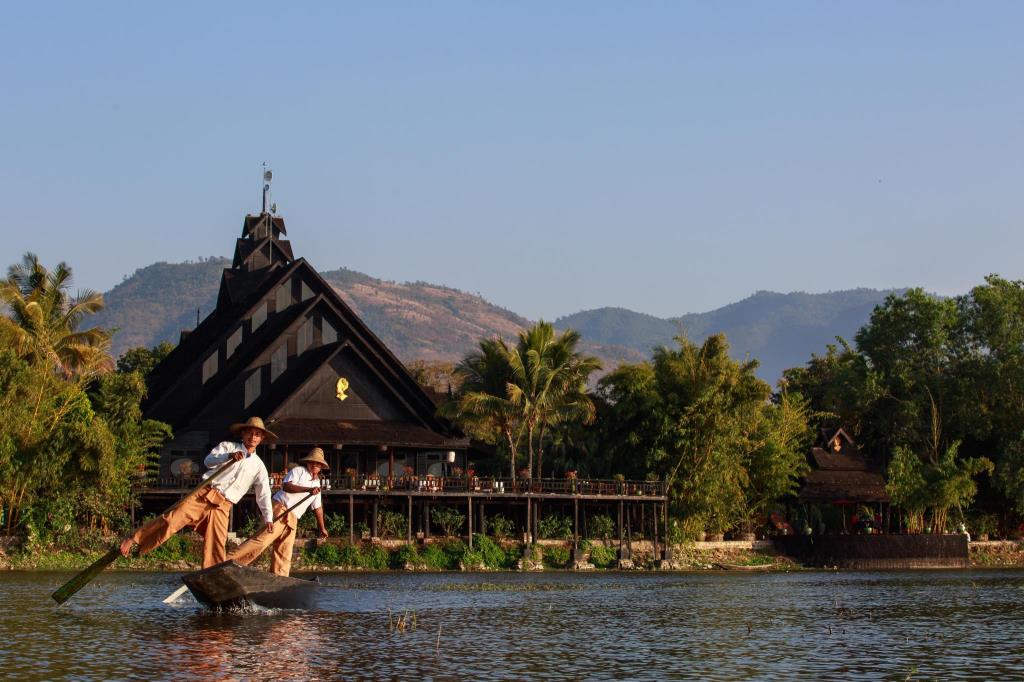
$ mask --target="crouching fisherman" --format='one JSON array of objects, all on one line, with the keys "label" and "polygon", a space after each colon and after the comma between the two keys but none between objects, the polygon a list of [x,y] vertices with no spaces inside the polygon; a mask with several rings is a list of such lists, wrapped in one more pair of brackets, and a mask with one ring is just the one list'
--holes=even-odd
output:
[{"label": "crouching fisherman", "polygon": [[231,507],[250,490],[254,490],[258,506],[269,530],[273,525],[270,482],[266,467],[255,450],[262,441],[273,442],[278,437],[267,429],[260,417],[252,417],[243,424],[233,424],[230,428],[231,433],[240,434],[241,442],[225,441],[216,446],[204,460],[208,470],[203,478],[209,477],[215,469],[232,460],[236,463],[192,499],[164,514],[155,522],[144,525],[121,543],[120,550],[125,557],[129,555],[133,546],[138,545],[140,555],[148,553],[165,542],[182,528],[189,526],[204,536],[203,569],[226,561],[226,541]]},{"label": "crouching fisherman", "polygon": [[275,575],[289,576],[298,521],[310,507],[314,511],[321,539],[328,537],[323,514],[319,477],[321,471],[329,469],[321,448],[314,447],[307,455],[299,460],[300,466],[293,467],[283,480],[281,488],[273,497],[275,521],[271,527],[249,539],[231,554],[230,558],[239,564],[248,565],[269,547],[273,547],[271,569]]}]

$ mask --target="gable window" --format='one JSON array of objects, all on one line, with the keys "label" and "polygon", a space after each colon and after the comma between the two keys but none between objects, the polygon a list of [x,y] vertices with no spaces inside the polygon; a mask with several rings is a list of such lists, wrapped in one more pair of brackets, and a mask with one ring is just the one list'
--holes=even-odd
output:
[{"label": "gable window", "polygon": [[244,390],[244,407],[248,408],[251,403],[258,397],[261,391],[261,372],[258,367],[245,381]]},{"label": "gable window", "polygon": [[286,280],[278,289],[276,293],[275,304],[275,308],[276,312],[280,312],[287,308],[291,303],[291,282]]},{"label": "gable window", "polygon": [[208,357],[204,362],[202,368],[202,382],[205,383],[216,374],[218,367],[218,355],[216,351]]},{"label": "gable window", "polygon": [[312,345],[313,337],[313,327],[312,320],[306,319],[298,331],[296,355],[300,355]]},{"label": "gable window", "polygon": [[243,331],[240,326],[228,339],[226,345],[226,358],[230,358],[241,343],[243,338]]},{"label": "gable window", "polygon": [[310,287],[305,282],[301,282],[301,301],[306,301],[313,297],[314,294]]},{"label": "gable window", "polygon": [[251,331],[254,332],[264,323],[267,317],[267,309],[268,305],[266,301],[263,301],[254,312],[251,319]]},{"label": "gable window", "polygon": [[287,343],[282,343],[278,348],[273,351],[271,358],[271,373],[270,378],[271,382],[275,381],[287,368]]},{"label": "gable window", "polygon": [[322,319],[322,341],[324,345],[335,343],[338,338],[337,332],[331,324],[326,319]]}]

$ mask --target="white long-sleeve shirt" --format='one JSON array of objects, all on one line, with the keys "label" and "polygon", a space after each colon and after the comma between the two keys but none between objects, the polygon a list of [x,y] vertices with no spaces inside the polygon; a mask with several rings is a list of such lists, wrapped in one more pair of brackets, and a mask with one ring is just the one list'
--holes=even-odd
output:
[{"label": "white long-sleeve shirt", "polygon": [[[314,479],[306,467],[301,464],[292,468],[285,477],[282,483],[291,483],[305,488],[320,487],[320,479]],[[287,509],[301,500],[309,494],[305,492],[297,493],[288,493],[283,488],[274,494],[273,501],[284,504]],[[295,516],[296,520],[302,517],[306,510],[310,508],[315,509],[322,508],[321,493],[310,497],[294,508],[292,512]]]},{"label": "white long-sleeve shirt", "polygon": [[268,472],[260,457],[255,454],[248,453],[243,443],[226,441],[217,445],[205,459],[204,463],[210,470],[204,474],[204,479],[208,478],[215,470],[231,459],[231,454],[237,451],[245,452],[247,456],[228,470],[211,485],[223,494],[234,505],[252,488],[255,494],[257,504],[266,522],[273,522],[273,513],[270,493],[271,489]]}]

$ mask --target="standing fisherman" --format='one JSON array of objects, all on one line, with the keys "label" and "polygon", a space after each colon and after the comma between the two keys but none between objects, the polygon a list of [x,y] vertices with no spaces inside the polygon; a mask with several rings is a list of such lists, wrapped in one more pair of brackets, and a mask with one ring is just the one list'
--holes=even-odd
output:
[{"label": "standing fisherman", "polygon": [[328,538],[324,520],[320,490],[320,471],[329,469],[322,448],[314,447],[307,455],[299,460],[300,466],[293,467],[286,476],[279,491],[273,496],[275,521],[272,526],[244,542],[229,558],[242,565],[249,565],[269,546],[273,546],[271,569],[275,575],[289,576],[298,520],[311,507],[318,523],[320,538]]},{"label": "standing fisherman", "polygon": [[157,523],[146,524],[121,543],[119,552],[127,558],[134,544],[139,546],[139,555],[145,554],[159,546],[185,526],[190,526],[204,535],[203,569],[227,560],[225,547],[230,512],[233,505],[251,489],[255,492],[257,504],[264,518],[268,532],[273,526],[269,476],[265,465],[255,453],[258,445],[265,440],[272,443],[278,437],[265,428],[262,418],[250,417],[245,424],[232,424],[229,431],[241,435],[241,442],[225,441],[216,446],[205,459],[205,465],[212,470],[231,460],[237,463],[231,469],[194,498],[162,515]]}]

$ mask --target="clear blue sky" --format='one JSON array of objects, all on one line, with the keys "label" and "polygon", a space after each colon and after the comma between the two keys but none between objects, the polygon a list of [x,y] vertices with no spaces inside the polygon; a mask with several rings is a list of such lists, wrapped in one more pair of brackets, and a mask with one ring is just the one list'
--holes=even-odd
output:
[{"label": "clear blue sky", "polygon": [[0,23],[0,204],[3,210],[4,267],[32,249],[49,265],[66,259],[80,286],[104,290],[149,263],[230,254],[244,214],[259,210],[261,162],[268,161],[275,172],[274,195],[297,252],[322,271],[344,266],[386,279],[431,281],[473,292],[534,319],[611,304],[662,316],[709,310],[763,289],[821,291],[858,287],[922,286],[942,294],[963,293],[991,272],[1021,279],[1024,265],[1024,2],[897,2],[893,3],[682,2],[388,3],[22,3],[6,5]]}]

